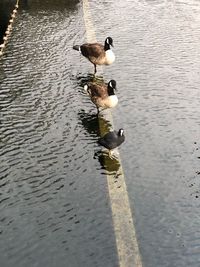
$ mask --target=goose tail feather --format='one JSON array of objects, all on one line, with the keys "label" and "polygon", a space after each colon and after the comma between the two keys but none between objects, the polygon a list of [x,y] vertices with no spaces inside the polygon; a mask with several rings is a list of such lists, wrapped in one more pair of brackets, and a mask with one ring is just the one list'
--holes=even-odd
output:
[{"label": "goose tail feather", "polygon": [[73,48],[75,50],[80,51],[80,46],[78,45],[74,45]]}]

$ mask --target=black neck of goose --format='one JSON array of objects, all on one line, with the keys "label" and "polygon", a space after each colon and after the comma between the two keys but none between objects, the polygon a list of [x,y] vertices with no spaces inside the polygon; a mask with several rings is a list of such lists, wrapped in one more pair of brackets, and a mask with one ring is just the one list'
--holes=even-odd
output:
[{"label": "black neck of goose", "polygon": [[118,131],[118,136],[121,137],[123,136],[123,132],[122,134],[121,131]]},{"label": "black neck of goose", "polygon": [[114,95],[115,95],[114,88],[113,88],[109,86],[108,87],[108,94],[109,96]]},{"label": "black neck of goose", "polygon": [[106,51],[110,49],[110,44],[108,44],[105,40],[104,49]]}]

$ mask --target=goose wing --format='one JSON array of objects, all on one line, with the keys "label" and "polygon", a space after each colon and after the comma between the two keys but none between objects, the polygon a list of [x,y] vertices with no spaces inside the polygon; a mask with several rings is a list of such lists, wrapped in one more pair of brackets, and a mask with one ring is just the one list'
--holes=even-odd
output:
[{"label": "goose wing", "polygon": [[105,53],[104,46],[100,44],[96,43],[90,44],[91,43],[86,43],[80,46],[80,47],[82,55],[88,58],[93,58],[91,57],[97,58],[103,54]]},{"label": "goose wing", "polygon": [[108,85],[104,84],[90,83],[89,86],[89,90],[88,90],[91,97],[97,97],[97,98],[99,97],[104,98],[108,97],[108,93],[107,86]]},{"label": "goose wing", "polygon": [[111,132],[110,132],[105,135],[101,138],[100,138],[98,142],[100,143],[98,144],[100,144],[108,149],[113,149],[118,146],[117,142],[118,138],[117,132],[115,131]]}]

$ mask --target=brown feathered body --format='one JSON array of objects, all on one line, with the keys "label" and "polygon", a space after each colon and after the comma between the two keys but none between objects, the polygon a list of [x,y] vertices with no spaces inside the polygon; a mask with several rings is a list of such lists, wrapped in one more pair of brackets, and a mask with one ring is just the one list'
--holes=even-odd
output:
[{"label": "brown feathered body", "polygon": [[104,46],[98,43],[86,43],[80,46],[80,50],[83,56],[84,56],[92,63],[96,65],[108,65],[112,64],[115,58],[113,53],[110,49],[105,51]]},{"label": "brown feathered body", "polygon": [[81,45],[75,45],[74,44],[73,49],[77,50],[93,64],[94,64],[94,74],[95,74],[97,70],[96,67],[98,65],[108,65],[112,64],[115,60],[115,56],[112,50],[111,51],[111,46],[113,46],[113,41],[111,37],[107,37],[105,41],[104,45],[103,45],[99,43],[85,43]]},{"label": "brown feathered body", "polygon": [[107,84],[104,83],[100,84],[92,82],[90,82],[89,84],[88,82],[86,89],[92,101],[97,107],[98,108],[100,107],[104,109],[107,108],[112,108],[116,106],[118,102],[118,99],[114,92],[114,89],[116,88],[112,88],[109,84],[110,82]]}]

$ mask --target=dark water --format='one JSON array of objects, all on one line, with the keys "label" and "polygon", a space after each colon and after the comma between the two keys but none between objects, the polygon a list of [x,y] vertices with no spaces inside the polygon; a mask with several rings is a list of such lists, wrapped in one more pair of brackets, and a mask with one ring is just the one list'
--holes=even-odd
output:
[{"label": "dark water", "polygon": [[[119,105],[113,113],[116,127],[123,126],[126,130],[126,142],[121,148],[121,154],[131,203],[134,203],[136,218],[136,228],[144,266],[151,267],[169,266],[194,267],[200,266],[199,250],[200,246],[200,214],[199,210],[200,204],[199,182],[200,144],[199,138],[200,130],[200,115],[199,106],[200,96],[199,89],[200,49],[199,45],[200,23],[199,15],[200,5],[199,1],[106,1],[102,9],[102,2],[98,4],[92,3],[93,15],[97,29],[98,39],[104,39],[105,33],[113,36],[117,58],[116,63],[105,74],[106,79],[115,78],[118,84]],[[96,15],[104,9],[106,10],[104,19]]]},{"label": "dark water", "polygon": [[98,122],[95,115],[96,110],[85,95],[81,93],[80,81],[76,77],[79,71],[80,63],[75,61],[72,46],[76,38],[83,39],[85,29],[82,24],[82,15],[81,7],[78,1],[48,1],[41,3],[41,1],[32,1],[21,10],[16,20],[14,30],[4,56],[0,63],[0,78],[1,82],[0,101],[0,156],[1,160],[0,179],[0,243],[1,267],[21,266],[102,266],[102,258],[105,266],[117,266],[117,260],[110,208],[107,192],[106,177],[96,154],[100,149],[96,142],[98,137]]},{"label": "dark water", "polygon": [[[99,147],[96,142],[99,134],[98,123],[95,115],[96,109],[82,92],[81,77],[93,70],[92,66],[71,49],[73,44],[85,41],[85,32],[81,2],[64,1],[26,1],[21,8],[5,55],[0,62],[0,159],[1,163],[0,176],[0,244],[1,266],[50,266],[89,267],[100,266],[117,267],[117,258],[106,181],[101,159],[98,155]],[[114,39],[116,63],[104,69],[104,80],[116,79],[118,86],[119,105],[113,112],[115,128],[124,127],[126,134],[126,141],[120,149],[131,204],[135,210],[137,234],[144,267],[170,267],[200,267],[199,249],[200,245],[199,179],[200,135],[199,89],[200,49],[199,43],[200,25],[199,15],[200,3],[196,1],[109,1],[91,2],[91,10],[98,40],[103,41],[109,34]]]},{"label": "dark water", "polygon": [[3,42],[3,37],[7,28],[9,22],[10,16],[14,8],[14,6],[16,2],[15,0],[1,0],[0,3],[0,44],[4,43]]}]

